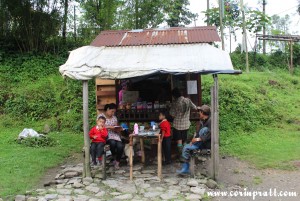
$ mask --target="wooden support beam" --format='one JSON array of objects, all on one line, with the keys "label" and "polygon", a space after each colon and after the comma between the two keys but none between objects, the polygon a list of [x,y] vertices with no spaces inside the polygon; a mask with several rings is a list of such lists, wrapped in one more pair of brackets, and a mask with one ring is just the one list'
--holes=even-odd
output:
[{"label": "wooden support beam", "polygon": [[212,169],[213,167],[212,175],[213,179],[218,180],[219,162],[219,112],[218,93],[218,77],[215,73],[213,76],[214,82],[214,86],[211,87],[211,147],[212,153],[211,157],[212,161]]},{"label": "wooden support beam", "polygon": [[89,125],[88,121],[89,117],[88,112],[88,82],[89,81],[85,80],[83,82],[83,122],[84,140],[84,146],[83,151],[84,149],[84,164],[83,177],[91,177],[90,158],[90,148],[89,129]]}]

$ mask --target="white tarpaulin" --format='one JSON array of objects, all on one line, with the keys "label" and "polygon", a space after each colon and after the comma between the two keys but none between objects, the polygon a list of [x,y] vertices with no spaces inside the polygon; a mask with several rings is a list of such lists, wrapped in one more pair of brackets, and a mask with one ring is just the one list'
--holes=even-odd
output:
[{"label": "white tarpaulin", "polygon": [[60,73],[64,76],[79,80],[88,80],[97,77],[104,79],[122,79],[147,75],[159,72],[168,73],[186,73],[230,71],[234,70],[228,53],[212,46],[208,44],[203,43],[201,44],[190,44],[168,45],[138,46],[108,47],[102,47],[86,46],[73,50],[70,54],[66,63],[59,67]]}]

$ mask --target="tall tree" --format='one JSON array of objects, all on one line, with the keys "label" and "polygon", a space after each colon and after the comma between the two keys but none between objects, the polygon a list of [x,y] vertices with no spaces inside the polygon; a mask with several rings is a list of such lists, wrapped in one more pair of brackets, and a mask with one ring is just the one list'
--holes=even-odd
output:
[{"label": "tall tree", "polygon": [[66,36],[67,28],[68,12],[69,0],[63,0],[64,9],[63,22],[62,37],[64,42],[66,42]]},{"label": "tall tree", "polygon": [[194,20],[197,18],[197,14],[192,13],[188,8],[189,4],[190,6],[189,0],[166,0],[165,6],[166,20],[167,24],[171,27],[175,27],[182,26],[189,24]]}]

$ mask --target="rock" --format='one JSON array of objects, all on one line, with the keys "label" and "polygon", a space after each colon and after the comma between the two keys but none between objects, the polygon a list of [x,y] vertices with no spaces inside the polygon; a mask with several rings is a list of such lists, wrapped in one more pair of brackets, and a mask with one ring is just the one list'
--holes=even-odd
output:
[{"label": "rock", "polygon": [[48,125],[50,124],[45,124],[44,127],[43,132],[44,134],[48,134],[51,130],[50,126]]},{"label": "rock", "polygon": [[57,174],[55,177],[55,180],[62,179],[66,178],[65,177],[64,174],[60,173],[61,174]]},{"label": "rock", "polygon": [[18,195],[15,197],[15,201],[25,201],[26,200],[26,196],[24,195]]},{"label": "rock", "polygon": [[96,194],[94,195],[97,197],[101,197],[105,195],[105,191],[101,191]]},{"label": "rock", "polygon": [[121,183],[115,180],[106,180],[102,181],[103,184],[111,188],[115,188],[119,186],[119,185],[123,185]]},{"label": "rock", "polygon": [[72,185],[65,185],[64,188],[69,189],[73,188],[72,187]]},{"label": "rock", "polygon": [[[181,186],[169,186],[169,188],[167,189],[172,190],[176,190],[180,192],[182,188]],[[187,186],[186,185],[186,187],[187,187]]]},{"label": "rock", "polygon": [[158,192],[152,191],[154,192],[148,192],[144,193],[144,197],[147,198],[154,198],[159,196],[163,193],[162,192]]},{"label": "rock", "polygon": [[78,174],[82,174],[83,168],[82,166],[76,166],[74,167],[68,167],[63,170],[62,173],[65,174],[68,172],[78,172]]},{"label": "rock", "polygon": [[91,198],[89,196],[83,195],[79,195],[73,199],[75,200],[73,201],[87,201]]},{"label": "rock", "polygon": [[163,193],[165,194],[161,194],[160,197],[161,199],[166,200],[172,200],[176,198],[176,195],[175,195],[168,193]]},{"label": "rock", "polygon": [[124,170],[118,170],[114,172],[116,173],[114,174],[123,174],[127,172]]},{"label": "rock", "polygon": [[[144,183],[144,184],[139,185],[140,188],[142,188],[142,189],[149,189],[151,187],[150,184]],[[138,186],[138,185],[137,186]]]},{"label": "rock", "polygon": [[[156,186],[155,191],[164,192],[166,190],[162,187],[157,187]],[[150,188],[150,185],[149,186]]]},{"label": "rock", "polygon": [[217,182],[213,181],[215,180],[209,179],[206,184],[207,187],[213,189],[215,189],[217,186]]},{"label": "rock", "polygon": [[198,187],[191,187],[190,191],[195,194],[198,194],[202,196],[205,194],[206,189]]},{"label": "rock", "polygon": [[88,192],[89,191],[96,194],[97,193],[100,191],[100,188],[92,186],[88,186],[85,188]]},{"label": "rock", "polygon": [[46,200],[53,200],[58,198],[58,194],[46,194],[45,197]]},{"label": "rock", "polygon": [[124,200],[131,200],[133,198],[132,194],[124,194],[122,195],[116,196],[115,199]]},{"label": "rock", "polygon": [[74,172],[70,171],[72,172],[67,172],[63,175],[65,175],[65,178],[71,178],[75,177],[79,175],[79,172]]},{"label": "rock", "polygon": [[144,170],[143,169],[142,174],[155,174],[157,172],[154,170]]},{"label": "rock", "polygon": [[113,196],[118,196],[122,194],[118,192],[113,192],[109,194]]},{"label": "rock", "polygon": [[194,187],[198,186],[198,181],[194,179],[191,179],[187,181],[187,185],[191,187]]},{"label": "rock", "polygon": [[133,194],[137,193],[137,190],[135,185],[134,184],[134,183],[129,184],[131,183],[127,184],[123,185],[125,184],[116,187],[116,191],[117,190],[120,192],[125,193],[129,193]]},{"label": "rock", "polygon": [[104,178],[103,177],[103,174],[101,173],[97,173],[96,175],[95,173],[95,178],[100,179]]},{"label": "rock", "polygon": [[85,190],[80,189],[76,189],[72,192],[74,192],[74,194],[78,194],[81,195],[85,193]]},{"label": "rock", "polygon": [[180,192],[181,191],[183,193],[190,192],[190,187],[186,186],[181,186]]},{"label": "rock", "polygon": [[133,176],[135,176],[135,178],[149,178],[154,176],[151,174],[137,174]]},{"label": "rock", "polygon": [[[31,197],[27,198],[27,201],[36,201],[40,200],[36,197]],[[0,199],[0,201],[4,201],[2,200]]]},{"label": "rock", "polygon": [[92,198],[90,199],[88,200],[90,201],[104,201],[102,199]]},{"label": "rock", "polygon": [[207,179],[200,179],[199,178],[198,183],[202,184],[206,184],[207,183]]},{"label": "rock", "polygon": [[73,201],[73,199],[71,198],[60,198],[55,201]]},{"label": "rock", "polygon": [[133,171],[139,171],[143,168],[142,167],[141,165],[136,165],[134,166],[133,167]]},{"label": "rock", "polygon": [[199,200],[200,201],[202,199],[201,195],[197,194],[191,194],[187,196],[186,199],[187,200]]},{"label": "rock", "polygon": [[171,185],[177,185],[179,183],[178,179],[174,178],[168,178],[163,180],[165,181],[165,182]]},{"label": "rock", "polygon": [[82,183],[76,182],[72,185],[73,187],[74,188],[78,188],[76,189],[80,188],[83,188],[84,186]]},{"label": "rock", "polygon": [[56,185],[57,190],[58,189],[60,189],[64,188],[65,185],[63,184],[60,184]]},{"label": "rock", "polygon": [[90,177],[87,177],[82,179],[82,183],[87,186],[91,184],[93,181],[94,180]]},{"label": "rock", "polygon": [[142,185],[145,183],[144,179],[140,178],[135,180],[134,181],[135,185],[140,187]]},{"label": "rock", "polygon": [[43,198],[39,198],[38,201],[48,201],[46,199],[42,197]]},{"label": "rock", "polygon": [[67,189],[57,189],[57,193],[61,195],[71,195],[72,191],[73,190]]}]

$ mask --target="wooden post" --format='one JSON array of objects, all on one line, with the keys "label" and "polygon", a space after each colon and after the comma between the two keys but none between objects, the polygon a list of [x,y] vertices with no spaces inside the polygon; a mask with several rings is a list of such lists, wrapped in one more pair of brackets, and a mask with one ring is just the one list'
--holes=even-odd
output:
[{"label": "wooden post", "polygon": [[144,144],[144,140],[141,136],[140,138],[140,142],[141,152],[141,161],[144,165],[145,161],[145,157]]},{"label": "wooden post", "polygon": [[[208,12],[210,8],[210,0],[207,0],[207,10],[206,11]],[[211,25],[209,23],[209,21],[210,17],[208,13],[207,14],[207,26]]]},{"label": "wooden post", "polygon": [[130,179],[132,182],[133,178],[133,138],[134,137],[130,136],[130,143],[129,141],[130,149],[129,161],[130,169]]},{"label": "wooden post", "polygon": [[293,64],[293,41],[290,41],[290,67],[289,71],[290,69],[290,74],[293,74],[294,69]]},{"label": "wooden post", "polygon": [[85,80],[83,82],[83,122],[84,140],[84,164],[83,177],[91,177],[90,158],[90,146],[89,129],[89,125],[88,121],[89,117],[88,112],[88,82],[89,81]]},{"label": "wooden post", "polygon": [[198,95],[198,106],[201,106],[202,104],[202,83],[201,74],[197,74],[197,81]]},{"label": "wooden post", "polygon": [[161,181],[162,177],[162,145],[161,140],[161,136],[159,133],[158,138],[158,151],[157,149],[158,153],[157,157],[158,161],[158,171],[157,174],[158,172],[158,177]]},{"label": "wooden post", "polygon": [[211,145],[212,153],[211,158],[212,156],[212,160],[213,176],[212,174],[213,179],[217,180],[218,179],[219,161],[219,112],[218,93],[218,77],[215,73],[213,76],[214,81],[214,85],[211,89],[211,125],[212,129],[211,138]]}]

